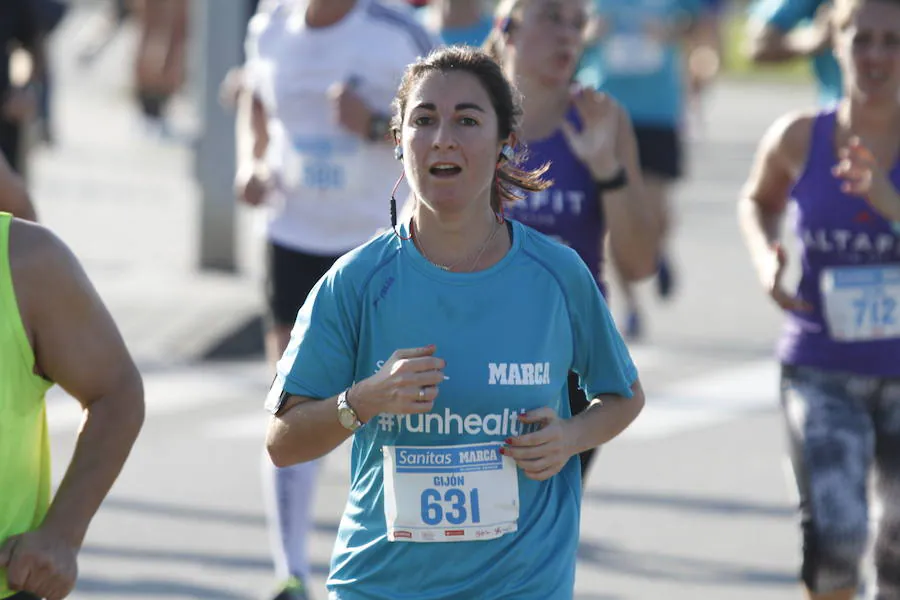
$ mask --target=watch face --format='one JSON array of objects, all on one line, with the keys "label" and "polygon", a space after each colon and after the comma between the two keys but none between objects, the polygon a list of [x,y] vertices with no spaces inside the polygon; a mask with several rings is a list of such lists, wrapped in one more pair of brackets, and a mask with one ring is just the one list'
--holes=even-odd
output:
[{"label": "watch face", "polygon": [[338,415],[339,421],[341,425],[348,429],[352,428],[355,424],[356,420],[351,411],[347,408],[342,406],[338,410]]},{"label": "watch face", "polygon": [[338,405],[338,419],[340,424],[345,428],[354,431],[360,426],[357,416],[344,397],[342,397]]}]

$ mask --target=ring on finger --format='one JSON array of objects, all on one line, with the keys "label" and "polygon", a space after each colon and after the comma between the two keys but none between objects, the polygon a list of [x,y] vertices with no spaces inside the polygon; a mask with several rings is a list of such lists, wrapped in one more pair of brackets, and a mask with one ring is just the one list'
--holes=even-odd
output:
[{"label": "ring on finger", "polygon": [[425,387],[420,387],[419,389],[418,396],[419,400],[424,400],[426,395],[426,391]]}]

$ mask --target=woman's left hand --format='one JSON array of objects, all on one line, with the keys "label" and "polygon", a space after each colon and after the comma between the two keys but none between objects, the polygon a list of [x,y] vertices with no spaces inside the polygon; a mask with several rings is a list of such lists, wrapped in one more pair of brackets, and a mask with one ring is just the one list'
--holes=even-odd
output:
[{"label": "woman's left hand", "polygon": [[519,416],[520,423],[532,423],[540,426],[539,430],[507,439],[505,447],[501,450],[504,455],[513,458],[527,477],[540,481],[548,479],[559,472],[575,452],[569,444],[570,437],[567,431],[568,422],[558,416],[552,408],[542,407],[525,413]]},{"label": "woman's left hand", "polygon": [[833,167],[833,174],[843,180],[841,186],[842,192],[866,199],[873,208],[886,218],[890,220],[900,220],[900,197],[886,173],[872,153],[857,136],[853,136],[847,145],[839,150],[839,163]]},{"label": "woman's left hand", "polygon": [[573,93],[572,102],[578,112],[582,125],[580,132],[569,122],[563,119],[562,129],[572,151],[588,168],[595,179],[604,180],[614,176],[620,165],[617,154],[616,143],[619,117],[617,105],[608,95],[588,88],[582,88]]}]

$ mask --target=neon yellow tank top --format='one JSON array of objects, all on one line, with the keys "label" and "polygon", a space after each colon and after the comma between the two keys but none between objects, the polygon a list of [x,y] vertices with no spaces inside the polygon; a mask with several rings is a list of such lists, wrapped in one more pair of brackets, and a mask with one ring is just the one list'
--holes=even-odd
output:
[{"label": "neon yellow tank top", "polygon": [[[10,536],[34,529],[42,523],[50,502],[50,450],[46,417],[45,393],[52,385],[34,373],[34,355],[22,322],[13,288],[10,268],[9,237],[11,215],[0,212],[0,545]],[[0,599],[14,594],[8,589],[5,569],[0,569]]]}]

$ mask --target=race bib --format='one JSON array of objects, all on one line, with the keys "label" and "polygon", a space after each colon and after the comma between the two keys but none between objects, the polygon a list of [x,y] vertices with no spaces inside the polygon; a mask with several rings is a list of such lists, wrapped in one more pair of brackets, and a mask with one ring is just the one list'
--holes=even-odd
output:
[{"label": "race bib", "polygon": [[846,267],[826,269],[821,276],[820,287],[823,300],[825,316],[832,338],[838,341],[868,341],[900,338],[900,267]]},{"label": "race bib", "polygon": [[321,138],[317,139],[288,141],[285,145],[285,153],[282,170],[282,179],[287,189],[299,189],[323,191],[346,191],[353,187],[359,166],[358,155],[360,142],[346,138]]},{"label": "race bib", "polygon": [[387,446],[383,447],[384,459],[385,512],[389,541],[438,542],[488,540],[516,531],[519,511],[518,480],[514,460],[499,453],[500,443],[495,442],[466,445],[421,447],[417,446]]},{"label": "race bib", "polygon": [[645,75],[660,71],[664,65],[665,52],[662,44],[656,40],[646,35],[634,34],[614,34],[606,43],[604,52],[607,71],[611,73],[622,75]]}]

